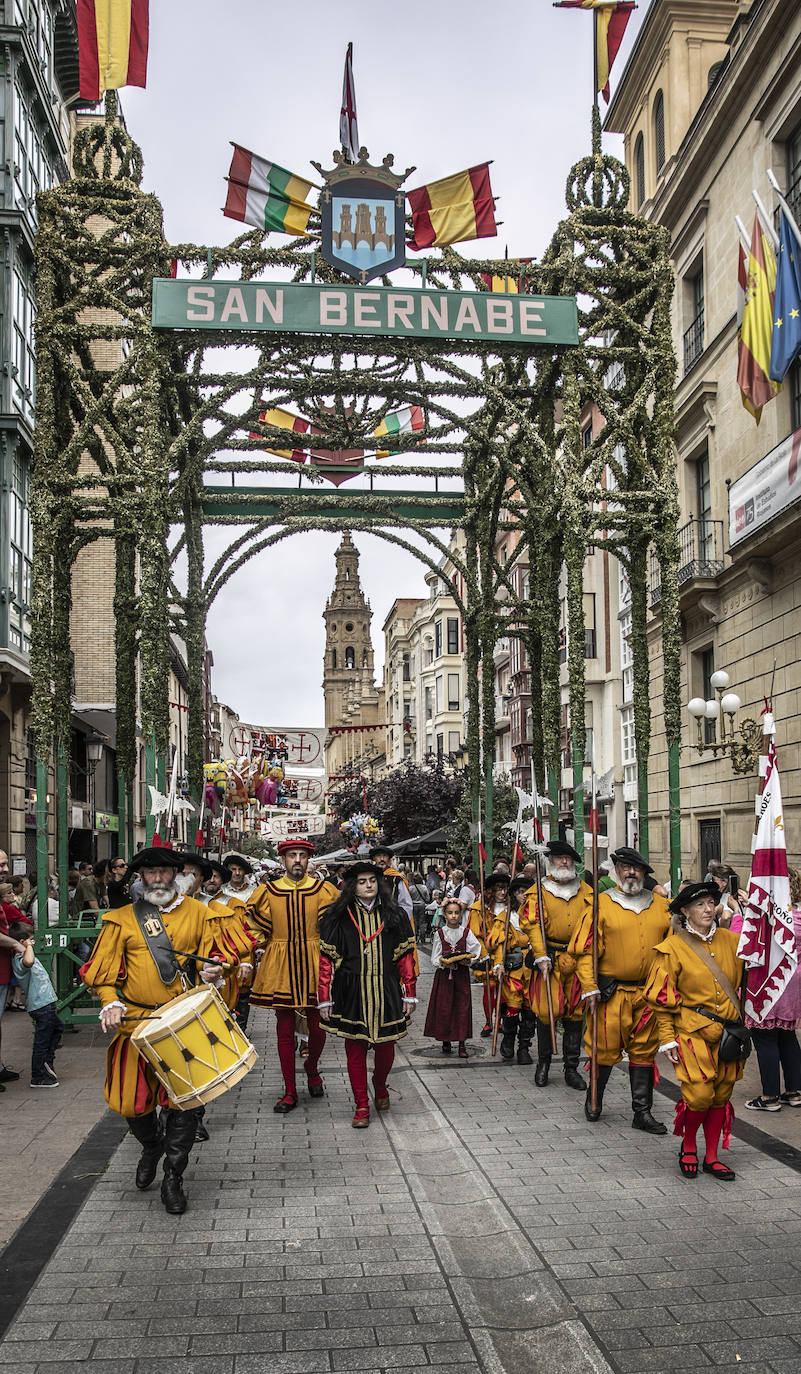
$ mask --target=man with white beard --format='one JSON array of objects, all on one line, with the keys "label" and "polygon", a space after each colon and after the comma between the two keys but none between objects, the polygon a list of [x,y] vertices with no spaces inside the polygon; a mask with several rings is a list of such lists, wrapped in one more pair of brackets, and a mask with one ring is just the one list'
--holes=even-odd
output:
[{"label": "man with white beard", "polygon": [[621,1059],[624,1051],[628,1054],[633,1116],[632,1127],[652,1134],[665,1135],[666,1127],[652,1116],[654,1061],[660,1043],[655,1015],[644,999],[644,988],[656,957],[654,948],[664,940],[670,929],[671,917],[666,898],[644,887],[645,875],[654,871],[640,853],[632,848],[620,847],[611,856],[616,886],[600,894],[598,909],[598,985],[592,977],[592,911],[588,912],[570,947],[577,958],[577,970],[588,1012],[584,1041],[589,1051],[591,1040],[591,1012],[597,1008],[597,1107],[592,1109],[589,1088],[585,1102],[585,1114],[590,1121],[597,1121],[601,1115],[604,1090],[614,1065]]},{"label": "man with white beard", "polygon": [[527,891],[521,926],[529,935],[534,973],[531,981],[529,995],[537,1020],[538,1059],[535,1074],[535,1084],[543,1088],[548,1082],[552,1051],[546,979],[549,980],[554,1019],[563,1022],[563,1059],[565,1084],[572,1089],[584,1091],[588,1085],[578,1071],[582,1045],[582,989],[576,973],[577,963],[575,956],[568,952],[571,942],[591,908],[591,888],[577,876],[578,852],[566,842],[554,838],[543,846],[545,876],[542,882],[543,915],[546,937],[544,945],[537,906],[537,889],[535,885]]},{"label": "man with white beard", "polygon": [[[186,857],[164,847],[141,850],[129,866],[142,877],[143,900],[104,913],[102,928],[87,963],[80,970],[84,981],[101,999],[100,1023],[104,1033],[114,1033],[107,1055],[105,1095],[109,1107],[127,1119],[129,1128],[143,1149],[134,1178],[138,1189],[145,1190],[154,1181],[160,1156],[165,1157],[161,1197],[168,1214],[183,1214],[188,1203],[181,1184],[196,1133],[197,1111],[174,1109],[149,1064],[132,1045],[129,1037],[142,1020],[180,994],[198,979],[218,986],[223,981],[219,961],[228,958],[219,915],[180,891],[175,878]],[[157,1107],[163,1107],[163,1130],[157,1115]],[[199,958],[184,959],[186,952]]]}]

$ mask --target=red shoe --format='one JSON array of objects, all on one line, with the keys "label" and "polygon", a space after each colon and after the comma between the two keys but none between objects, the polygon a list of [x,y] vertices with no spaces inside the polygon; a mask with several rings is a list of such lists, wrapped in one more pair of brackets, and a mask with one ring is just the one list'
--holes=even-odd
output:
[{"label": "red shoe", "polygon": [[370,1115],[369,1108],[361,1108],[356,1111],[352,1120],[352,1127],[355,1129],[364,1129],[369,1127],[370,1119]]}]

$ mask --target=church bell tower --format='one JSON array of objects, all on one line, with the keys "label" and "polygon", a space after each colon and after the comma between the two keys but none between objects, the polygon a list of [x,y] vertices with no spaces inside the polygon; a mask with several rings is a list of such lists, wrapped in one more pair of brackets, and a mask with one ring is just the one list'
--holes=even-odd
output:
[{"label": "church bell tower", "polygon": [[334,586],[323,613],[326,630],[323,685],[325,705],[325,722],[327,726],[345,723],[352,707],[374,693],[374,665],[370,631],[372,612],[362,590],[359,575],[359,555],[349,532],[345,532],[335,554],[336,570]]}]

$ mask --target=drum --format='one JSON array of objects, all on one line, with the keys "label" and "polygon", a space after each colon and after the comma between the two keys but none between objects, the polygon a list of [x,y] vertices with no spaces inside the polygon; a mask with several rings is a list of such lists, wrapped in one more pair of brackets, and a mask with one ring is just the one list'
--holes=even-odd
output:
[{"label": "drum", "polygon": [[209,985],[190,990],[176,997],[141,1023],[131,1036],[131,1041],[151,1066],[175,1107],[184,1110],[206,1105],[241,1080],[252,1068],[258,1056],[254,1047],[233,1018],[217,991]]}]

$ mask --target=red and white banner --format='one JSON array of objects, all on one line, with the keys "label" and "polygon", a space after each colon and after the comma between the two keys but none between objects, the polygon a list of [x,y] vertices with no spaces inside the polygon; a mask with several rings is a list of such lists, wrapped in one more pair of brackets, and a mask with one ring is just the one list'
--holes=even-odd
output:
[{"label": "red and white banner", "polygon": [[340,117],[340,142],[349,162],[357,163],[359,155],[359,139],[352,63],[353,45],[349,42],[346,54],[344,72],[342,102]]},{"label": "red and white banner", "polygon": [[747,966],[746,1013],[757,1023],[766,1018],[788,985],[797,965],[797,951],[791,907],[782,798],[775,748],[775,723],[771,712],[763,716],[763,731],[768,740],[767,753],[760,757],[760,772],[763,778],[763,787],[756,799],[757,822],[752,843],[753,857],[742,931],[737,952]]}]

